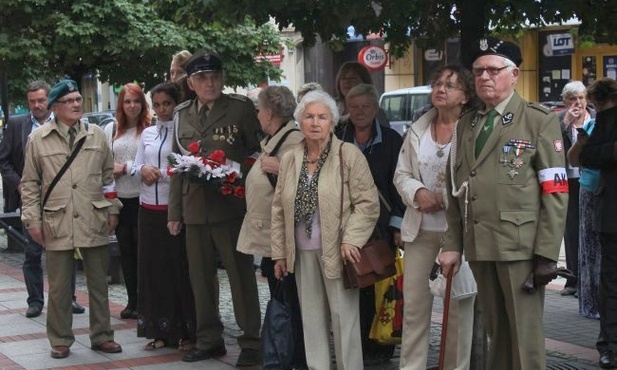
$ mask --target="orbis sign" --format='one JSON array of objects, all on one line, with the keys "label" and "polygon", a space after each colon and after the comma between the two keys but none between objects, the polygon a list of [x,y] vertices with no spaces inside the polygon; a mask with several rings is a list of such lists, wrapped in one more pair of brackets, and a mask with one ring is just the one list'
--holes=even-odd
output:
[{"label": "orbis sign", "polygon": [[384,48],[376,45],[365,46],[365,47],[361,49],[358,55],[358,62],[365,66],[368,70],[373,71],[378,71],[384,68],[387,62],[388,58],[387,54]]}]

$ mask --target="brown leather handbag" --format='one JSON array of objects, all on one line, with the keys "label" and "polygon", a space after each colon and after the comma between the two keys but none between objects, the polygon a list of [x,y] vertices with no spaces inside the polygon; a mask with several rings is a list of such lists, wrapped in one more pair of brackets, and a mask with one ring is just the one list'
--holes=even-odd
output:
[{"label": "brown leather handbag", "polygon": [[[396,271],[394,251],[391,250],[387,242],[382,239],[368,241],[360,250],[360,262],[355,263],[343,260],[343,281],[345,289],[363,288],[373,285],[379,281],[395,275]],[[344,180],[344,165],[341,146],[339,151],[340,163],[341,190],[339,229],[340,238],[342,242],[343,230],[342,222],[343,216]],[[385,202],[386,208],[390,209],[388,204],[380,193],[380,198]]]}]

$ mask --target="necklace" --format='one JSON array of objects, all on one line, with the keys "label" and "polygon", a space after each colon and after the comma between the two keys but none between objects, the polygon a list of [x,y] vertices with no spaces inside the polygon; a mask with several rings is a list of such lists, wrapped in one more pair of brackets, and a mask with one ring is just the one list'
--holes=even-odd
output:
[{"label": "necklace", "polygon": [[450,143],[452,136],[447,140],[449,141],[445,143],[440,145],[437,138],[436,125],[436,121],[432,121],[431,125],[433,129],[435,138],[434,142],[438,149],[436,153],[437,157],[441,158],[445,155],[444,150]]}]

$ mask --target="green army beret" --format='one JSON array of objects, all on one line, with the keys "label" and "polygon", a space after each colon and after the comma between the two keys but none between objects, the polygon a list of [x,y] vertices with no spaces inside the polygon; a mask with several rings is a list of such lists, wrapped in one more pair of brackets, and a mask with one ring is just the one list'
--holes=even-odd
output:
[{"label": "green army beret", "polygon": [[62,97],[70,93],[74,92],[79,91],[77,83],[75,81],[68,79],[62,79],[51,88],[48,99],[48,110],[52,104]]}]

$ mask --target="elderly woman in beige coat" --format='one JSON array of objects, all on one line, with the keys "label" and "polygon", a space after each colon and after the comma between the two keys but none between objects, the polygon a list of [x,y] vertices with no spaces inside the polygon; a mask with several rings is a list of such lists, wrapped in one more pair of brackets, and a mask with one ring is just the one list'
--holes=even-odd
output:
[{"label": "elderly woman in beige coat", "polygon": [[[293,116],[297,104],[292,92],[285,86],[269,86],[258,93],[257,100],[258,117],[262,129],[268,136],[261,141],[262,152],[248,174],[246,180],[246,193],[247,211],[241,229],[237,245],[237,250],[246,254],[259,255],[263,257],[261,262],[262,274],[267,277],[271,293],[276,285],[273,269],[274,263],[271,258],[271,249],[270,232],[272,201],[277,180],[280,162],[283,154],[302,141],[303,135],[296,127]],[[295,331],[294,335],[295,341],[294,367],[300,368],[305,367],[304,348],[301,319],[299,313],[298,300],[294,276],[290,276],[286,280],[285,288],[288,303],[294,306],[292,317]]]},{"label": "elderly woman in beige coat", "polygon": [[[344,290],[342,275],[343,260],[360,261],[360,249],[371,236],[379,214],[378,194],[365,157],[354,145],[345,144],[333,136],[333,128],[339,117],[336,103],[326,92],[313,91],[304,96],[294,114],[306,139],[283,156],[272,207],[272,257],[275,261],[275,275],[278,279],[289,272],[295,272],[297,280],[305,338],[311,338],[305,343],[308,369],[321,370],[330,368],[329,334],[331,328],[334,335],[334,346],[338,370],[352,370],[363,369],[362,348],[360,336],[359,303],[359,290]],[[339,172],[343,165],[343,181]],[[342,216],[340,208],[341,198],[343,202]],[[342,232],[338,225],[342,219]]]}]

